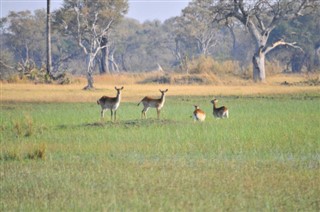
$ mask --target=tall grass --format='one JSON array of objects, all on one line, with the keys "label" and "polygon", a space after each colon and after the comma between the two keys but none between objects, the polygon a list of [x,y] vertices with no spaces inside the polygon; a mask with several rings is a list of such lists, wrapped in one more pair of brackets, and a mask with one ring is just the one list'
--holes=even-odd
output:
[{"label": "tall grass", "polygon": [[[156,112],[150,108],[147,120],[140,120],[141,107],[137,107],[135,102],[126,102],[122,103],[117,114],[119,120],[113,123],[106,112],[104,121],[100,119],[99,107],[93,103],[44,103],[40,104],[28,103],[1,103],[1,155],[16,149],[27,152],[28,144],[37,147],[45,146],[46,160],[32,160],[25,158],[18,160],[5,160],[1,156],[1,190],[0,206],[2,211],[13,210],[159,210],[167,211],[178,210],[212,211],[219,210],[273,210],[290,211],[294,210],[319,211],[319,190],[320,146],[318,135],[320,122],[319,96],[299,95],[286,95],[282,96],[268,96],[264,98],[236,97],[220,97],[219,104],[228,106],[230,110],[230,119],[218,120],[211,115],[212,107],[209,96],[194,96],[168,97],[161,114],[161,120],[156,120]],[[27,120],[22,117],[31,117],[33,132],[30,136],[17,136],[15,122],[5,120],[16,120],[21,124]],[[194,104],[200,105],[207,114],[205,123],[194,123],[191,116]]]}]

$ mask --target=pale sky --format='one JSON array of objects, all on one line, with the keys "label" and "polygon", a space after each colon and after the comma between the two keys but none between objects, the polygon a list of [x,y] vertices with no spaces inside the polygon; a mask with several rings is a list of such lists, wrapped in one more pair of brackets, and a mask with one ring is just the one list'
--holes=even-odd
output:
[{"label": "pale sky", "polygon": [[[133,18],[143,22],[147,20],[154,20],[156,19],[162,21],[174,16],[178,16],[181,14],[181,10],[186,7],[191,0],[129,0],[129,11],[127,17]],[[17,11],[30,10],[32,11],[36,9],[46,8],[46,0],[0,0],[0,16],[3,17],[7,16],[9,11]],[[63,0],[51,0],[51,10],[54,10],[58,8],[62,5]]]}]

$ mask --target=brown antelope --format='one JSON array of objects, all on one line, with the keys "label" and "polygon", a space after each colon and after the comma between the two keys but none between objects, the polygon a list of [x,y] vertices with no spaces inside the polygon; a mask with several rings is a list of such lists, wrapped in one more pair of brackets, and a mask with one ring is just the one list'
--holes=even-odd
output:
[{"label": "brown antelope", "polygon": [[227,107],[223,106],[218,108],[216,104],[219,101],[216,99],[212,100],[211,102],[213,105],[213,116],[217,118],[228,118],[229,114]]},{"label": "brown antelope", "polygon": [[117,92],[117,96],[115,97],[102,96],[98,101],[97,99],[97,104],[101,106],[101,118],[104,118],[104,114],[105,110],[110,110],[111,112],[111,122],[113,118],[113,113],[114,115],[114,122],[116,119],[116,112],[120,104],[121,98],[121,91],[122,91],[124,87],[119,88],[115,87],[115,88]]},{"label": "brown antelope", "polygon": [[161,93],[162,94],[160,98],[158,99],[151,98],[147,96],[142,99],[138,104],[138,107],[142,102],[144,107],[141,113],[141,118],[146,118],[146,113],[150,107],[152,108],[156,108],[157,112],[157,116],[158,120],[160,116],[160,111],[163,106],[164,106],[165,100],[165,93],[169,90],[168,89],[164,90],[159,90]]},{"label": "brown antelope", "polygon": [[193,117],[194,121],[204,121],[206,117],[206,116],[205,112],[200,109],[199,106],[195,105],[194,104],[195,109],[193,113]]}]

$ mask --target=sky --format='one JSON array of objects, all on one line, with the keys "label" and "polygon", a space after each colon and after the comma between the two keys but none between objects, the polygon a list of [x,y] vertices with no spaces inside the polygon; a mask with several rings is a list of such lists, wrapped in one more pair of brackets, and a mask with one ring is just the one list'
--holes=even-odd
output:
[{"label": "sky", "polygon": [[[181,10],[186,7],[191,0],[128,0],[129,4],[129,13],[125,16],[139,20],[141,22],[148,20],[158,20],[163,21],[171,17],[178,16],[181,14]],[[46,0],[0,0],[0,16],[4,17],[8,15],[9,11],[19,11],[28,10],[32,11],[36,9],[46,8]],[[62,4],[63,0],[51,0],[51,9],[52,11],[59,8]]]}]

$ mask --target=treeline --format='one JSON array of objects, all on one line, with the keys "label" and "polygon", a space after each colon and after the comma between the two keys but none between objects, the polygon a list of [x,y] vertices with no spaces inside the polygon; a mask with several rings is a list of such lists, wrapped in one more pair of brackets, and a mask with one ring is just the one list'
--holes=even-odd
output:
[{"label": "treeline", "polygon": [[[180,16],[171,18],[163,22],[157,20],[141,23],[136,20],[123,17],[129,8],[126,1],[116,1],[118,5],[97,5],[84,3],[80,5],[75,1],[65,1],[62,8],[52,13],[52,57],[53,73],[58,76],[66,73],[84,75],[91,71],[95,74],[126,72],[140,72],[158,70],[171,71],[183,73],[193,73],[202,71],[201,65],[195,68],[195,62],[206,63],[206,59],[222,62],[227,61],[233,61],[240,65],[234,67],[237,73],[247,71],[249,66],[252,65],[253,57],[259,49],[263,52],[267,45],[274,47],[279,44],[283,44],[266,56],[267,60],[277,61],[285,72],[320,71],[320,11],[318,6],[311,11],[302,13],[294,18],[280,18],[270,31],[264,46],[260,46],[255,42],[250,25],[250,20],[245,11],[241,11],[247,21],[247,25],[236,19],[221,18],[223,14],[218,17],[219,12],[215,11],[214,7],[222,6],[207,0],[199,0],[193,1],[182,11]],[[44,81],[46,77],[45,69],[46,63],[46,10],[10,12],[8,16],[1,19],[0,25],[1,29],[1,54],[0,58],[1,80],[6,79],[13,75],[27,75],[31,78],[42,76]],[[252,24],[262,29],[258,32],[263,34],[264,26],[271,22],[272,17],[262,20],[257,15],[257,19],[252,20]],[[91,62],[91,70],[87,64]],[[230,5],[224,5],[226,9]]]}]

